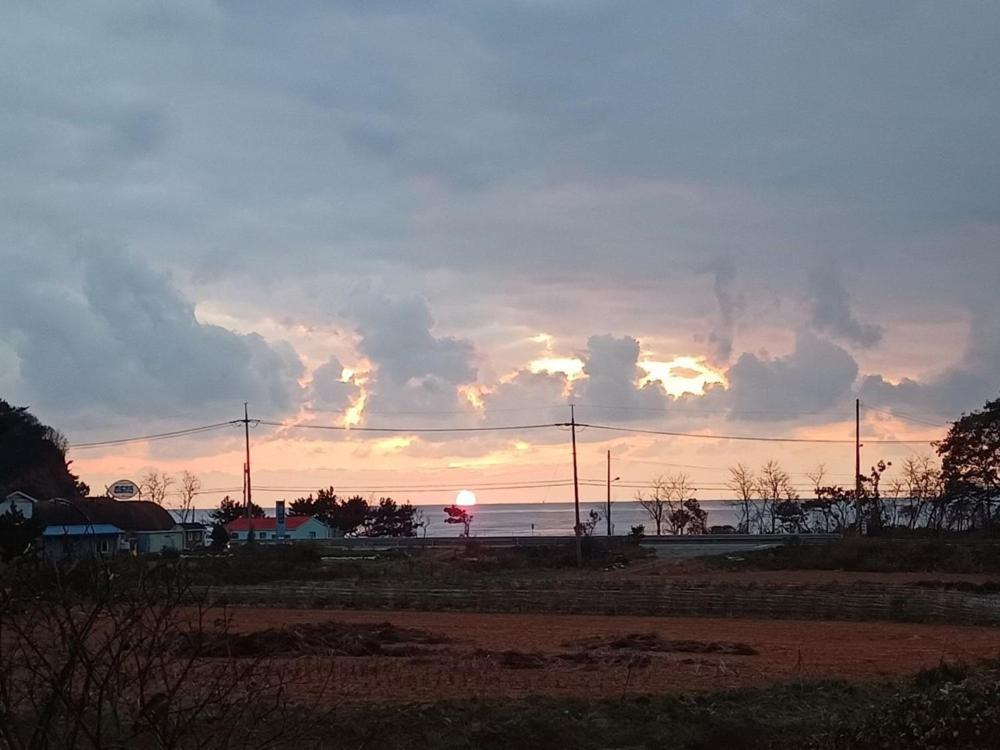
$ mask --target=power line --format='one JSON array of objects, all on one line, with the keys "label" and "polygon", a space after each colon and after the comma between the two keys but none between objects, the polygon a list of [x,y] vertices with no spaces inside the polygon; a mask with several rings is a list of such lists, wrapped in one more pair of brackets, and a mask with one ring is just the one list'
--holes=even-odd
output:
[{"label": "power line", "polygon": [[494,426],[462,427],[442,427],[438,428],[420,427],[358,427],[339,425],[294,424],[286,425],[279,422],[265,421],[261,420],[260,424],[288,429],[308,429],[353,432],[400,433],[404,434],[419,433],[448,433],[534,430],[564,426],[566,423],[546,423]]},{"label": "power line", "polygon": [[[287,429],[304,429],[345,432],[411,434],[512,432],[554,428],[565,429],[572,425],[564,422],[538,423],[452,427],[416,427],[386,426],[382,427],[308,424],[285,424],[276,421],[260,420],[247,420],[254,425],[263,425]],[[824,444],[849,444],[855,442],[849,439],[805,438],[695,433],[577,422],[576,427],[616,432],[702,439],[787,443]],[[68,447],[74,449],[86,449],[181,438],[244,423],[244,419],[239,419],[165,432],[98,441],[72,443]],[[929,444],[930,440],[867,439],[866,444],[907,444],[920,445]],[[869,409],[919,422],[918,418],[866,406]],[[926,422],[920,422],[928,426],[944,426]]]},{"label": "power line", "polygon": [[941,428],[947,427],[947,425],[940,423],[931,421],[924,418],[906,414],[895,410],[888,410],[875,407],[862,402],[862,407],[867,410],[872,411],[895,418],[901,419],[925,426]]},{"label": "power line", "polygon": [[168,432],[100,441],[68,444],[71,449],[84,449],[127,444],[132,443],[162,440],[183,437],[210,431],[234,425],[238,421],[230,421],[189,428]]},{"label": "power line", "polygon": [[[854,440],[846,439],[802,438],[758,436],[745,436],[693,433],[655,430],[583,423],[579,422],[577,426],[606,431],[642,434],[689,438],[743,441],[789,443],[828,444],[854,444]],[[881,444],[929,444],[931,440],[889,440],[872,439],[863,441],[866,445]]]},{"label": "power line", "polygon": [[842,416],[845,420],[849,418],[847,414],[834,409],[806,411],[786,410],[748,410],[726,409],[708,409],[688,407],[674,410],[667,408],[637,407],[596,404],[577,404],[579,409],[597,409],[643,413],[654,413],[666,416],[682,416],[706,414],[713,415],[772,415],[795,416],[814,416],[821,415]]}]

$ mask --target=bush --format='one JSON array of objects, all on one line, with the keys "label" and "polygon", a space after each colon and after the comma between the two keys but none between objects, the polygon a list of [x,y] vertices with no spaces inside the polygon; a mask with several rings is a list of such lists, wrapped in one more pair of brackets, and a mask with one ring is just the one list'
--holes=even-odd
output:
[{"label": "bush", "polygon": [[[952,539],[930,538],[866,538],[848,537],[826,544],[789,544],[766,550],[746,553],[738,566],[742,568],[777,570],[786,569],[809,569],[878,572],[901,572],[1000,573],[1000,544],[981,538]],[[729,566],[732,562],[718,558],[717,563]]]},{"label": "bush", "polygon": [[860,724],[835,736],[833,748],[879,749],[912,748],[916,750],[970,750],[974,748],[994,748],[1000,731],[1000,683],[980,684],[968,680],[959,682],[948,682],[920,693],[902,692],[880,705]]}]

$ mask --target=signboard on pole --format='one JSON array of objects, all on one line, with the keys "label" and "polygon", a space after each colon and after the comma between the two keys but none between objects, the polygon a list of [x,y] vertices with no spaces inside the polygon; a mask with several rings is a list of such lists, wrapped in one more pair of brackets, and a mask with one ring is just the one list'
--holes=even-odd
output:
[{"label": "signboard on pole", "polygon": [[275,538],[278,540],[283,540],[286,536],[285,511],[285,501],[283,500],[276,501],[275,513],[276,517]]},{"label": "signboard on pole", "polygon": [[108,493],[110,497],[119,500],[125,500],[135,498],[139,493],[139,488],[137,484],[131,480],[123,479],[112,483],[108,488]]}]

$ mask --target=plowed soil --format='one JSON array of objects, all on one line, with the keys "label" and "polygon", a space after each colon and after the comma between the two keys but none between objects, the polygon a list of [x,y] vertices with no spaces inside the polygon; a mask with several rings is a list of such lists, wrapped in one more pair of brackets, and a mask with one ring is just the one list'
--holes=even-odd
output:
[{"label": "plowed soil", "polygon": [[[530,695],[613,697],[628,693],[707,691],[805,679],[840,678],[871,680],[907,675],[943,662],[972,662],[1000,655],[1000,628],[843,622],[565,615],[520,615],[498,614],[236,608],[231,611],[234,631],[243,633],[314,623],[389,623],[398,628],[413,628],[449,641],[437,652],[412,656],[306,656],[282,653],[279,641],[270,656],[288,661],[283,670],[296,682],[293,695],[310,700],[322,693],[322,702],[331,704],[377,701],[421,701],[473,697],[516,697]],[[628,658],[612,648],[623,639],[630,643],[674,641],[749,645],[749,653],[726,653],[732,649],[701,649],[674,651],[632,649]]]}]

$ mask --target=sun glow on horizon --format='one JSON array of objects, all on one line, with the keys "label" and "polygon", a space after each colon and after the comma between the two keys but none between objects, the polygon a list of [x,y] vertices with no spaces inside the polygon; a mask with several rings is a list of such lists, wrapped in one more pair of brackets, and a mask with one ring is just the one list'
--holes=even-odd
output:
[{"label": "sun glow on horizon", "polygon": [[463,489],[457,494],[455,502],[456,505],[466,507],[475,506],[477,501],[476,495],[470,490]]}]

